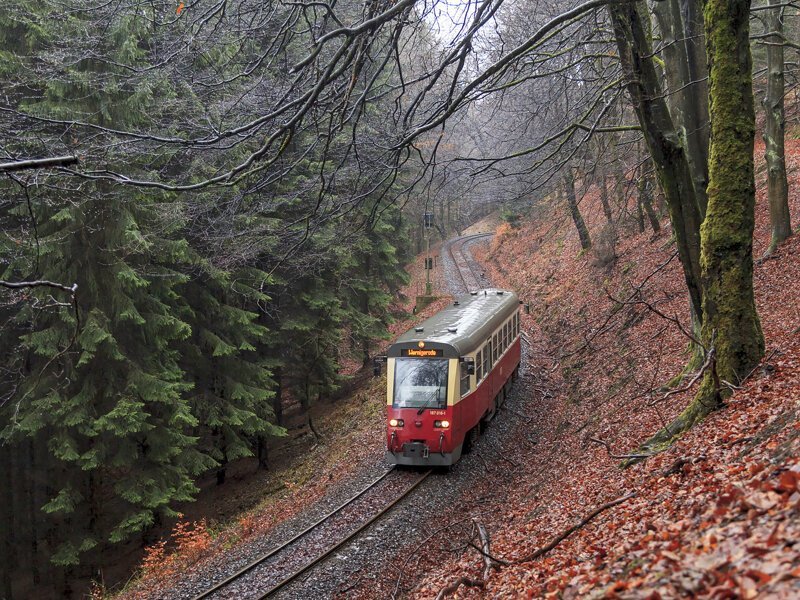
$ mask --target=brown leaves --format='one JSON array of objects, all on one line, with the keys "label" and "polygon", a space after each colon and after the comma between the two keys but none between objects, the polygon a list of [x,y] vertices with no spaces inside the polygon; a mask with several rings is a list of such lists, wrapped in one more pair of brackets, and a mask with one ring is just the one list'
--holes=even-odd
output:
[{"label": "brown leaves", "polygon": [[[497,236],[486,268],[496,285],[513,287],[532,308],[522,320],[530,340],[535,383],[548,389],[552,397],[540,401],[541,417],[528,424],[537,430],[537,447],[526,447],[526,471],[520,474],[522,490],[506,490],[507,501],[492,508],[501,514],[536,515],[515,519],[495,535],[497,552],[502,556],[524,557],[565,526],[598,497],[608,497],[613,489],[640,489],[641,497],[592,523],[526,569],[509,568],[493,575],[485,593],[489,596],[528,597],[601,598],[667,598],[691,596],[718,598],[791,597],[800,587],[800,461],[800,336],[791,333],[800,327],[800,235],[782,245],[775,259],[755,267],[757,301],[770,354],[768,367],[758,369],[729,400],[727,408],[710,416],[664,453],[621,473],[615,460],[587,442],[592,438],[603,440],[615,449],[632,449],[685,407],[690,394],[676,395],[652,408],[648,400],[665,395],[658,388],[681,371],[687,359],[683,336],[652,315],[628,315],[625,308],[613,307],[605,290],[617,293],[643,281],[669,258],[670,246],[625,232],[620,235],[617,264],[611,270],[597,271],[582,254],[569,222],[557,209],[543,209],[539,223],[524,225],[517,236]],[[676,260],[650,278],[644,292],[659,302],[660,309],[688,322],[684,285]],[[764,185],[759,182],[755,253],[762,252],[769,240],[769,220]],[[590,229],[596,231],[605,223],[595,188],[590,188],[580,205]],[[787,140],[788,163],[800,167],[800,140]],[[790,198],[793,216],[800,217],[800,195]],[[453,575],[451,564],[432,566],[436,573]],[[794,168],[792,185],[797,185],[800,168]]]}]

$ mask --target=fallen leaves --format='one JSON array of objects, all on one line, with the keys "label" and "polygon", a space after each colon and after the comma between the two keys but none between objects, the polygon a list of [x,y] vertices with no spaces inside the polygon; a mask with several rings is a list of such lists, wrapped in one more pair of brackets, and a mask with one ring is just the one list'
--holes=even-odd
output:
[{"label": "fallen leaves", "polygon": [[[664,313],[689,323],[682,275],[676,260],[664,266],[673,250],[667,235],[656,239],[623,231],[617,246],[617,263],[607,270],[597,269],[580,249],[570,223],[561,210],[540,208],[539,223],[526,225],[514,235],[498,236],[489,251],[476,251],[495,284],[513,287],[532,308],[522,320],[532,344],[529,354],[538,385],[549,391],[539,402],[541,411],[529,426],[537,428],[537,445],[524,445],[518,489],[505,490],[503,502],[490,507],[498,512],[493,534],[493,553],[512,560],[529,554],[566,527],[598,497],[608,497],[617,489],[639,489],[640,496],[600,517],[535,562],[501,569],[489,579],[483,597],[644,598],[651,599],[693,596],[711,598],[800,597],[800,407],[800,337],[793,333],[800,330],[800,240],[797,235],[782,245],[775,259],[759,264],[754,275],[758,306],[770,354],[763,365],[729,398],[727,408],[713,414],[661,454],[623,471],[607,448],[628,452],[684,409],[692,390],[655,403],[651,399],[665,396],[661,386],[681,372],[688,359],[686,338],[670,323],[634,307],[614,306],[608,296],[625,297],[625,291],[647,280],[644,292]],[[414,595],[420,598],[447,578],[469,573],[440,555]],[[759,185],[755,252],[769,244],[769,221],[764,185]],[[589,189],[580,206],[588,225],[597,232],[605,222],[594,190]],[[800,164],[800,140],[787,140],[787,153],[796,186]],[[800,215],[800,198],[789,199],[795,221]],[[605,449],[589,443],[591,437],[609,444]],[[480,597],[478,591],[464,591],[460,597]]]}]

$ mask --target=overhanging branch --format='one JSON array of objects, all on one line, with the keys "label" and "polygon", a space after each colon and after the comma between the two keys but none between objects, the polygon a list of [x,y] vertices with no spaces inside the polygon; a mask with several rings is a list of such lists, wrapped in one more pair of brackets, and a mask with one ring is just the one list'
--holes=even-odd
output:
[{"label": "overhanging branch", "polygon": [[11,172],[30,169],[39,169],[48,168],[56,166],[66,166],[78,163],[78,157],[69,155],[67,156],[53,157],[47,158],[22,160],[5,163],[0,163],[0,172]]}]

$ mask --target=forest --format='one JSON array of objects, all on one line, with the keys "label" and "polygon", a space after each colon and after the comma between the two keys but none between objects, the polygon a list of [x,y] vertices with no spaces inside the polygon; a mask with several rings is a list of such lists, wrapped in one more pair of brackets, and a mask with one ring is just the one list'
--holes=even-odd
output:
[{"label": "forest", "polygon": [[[449,240],[489,213],[500,215],[508,241],[527,231],[516,266],[497,258],[500,235],[494,236],[495,265],[519,271],[508,280],[524,289],[523,268],[568,225],[579,243],[576,254],[601,270],[618,268],[625,242],[647,234],[673,252],[680,306],[673,315],[635,286],[608,316],[634,305],[660,317],[683,341],[671,388],[687,397],[681,407],[637,442],[636,456],[660,454],[725,403],[759,367],[769,348],[754,289],[754,267],[777,258],[793,233],[786,145],[798,130],[797,51],[800,46],[799,5],[779,0],[603,0],[552,2],[525,0],[350,0],[279,2],[214,0],[6,0],[0,10],[0,455],[8,476],[0,491],[0,597],[84,597],[93,581],[116,590],[128,576],[107,582],[104,572],[155,542],[179,520],[179,507],[197,500],[203,477],[224,487],[230,466],[249,459],[254,471],[280,468],[272,454],[300,431],[325,444],[313,415],[362,386],[373,359],[396,333],[392,325],[413,318],[407,299],[419,294],[408,268],[430,244]],[[769,243],[755,251],[757,185],[767,191]],[[598,334],[594,323],[583,334],[586,348]]]}]

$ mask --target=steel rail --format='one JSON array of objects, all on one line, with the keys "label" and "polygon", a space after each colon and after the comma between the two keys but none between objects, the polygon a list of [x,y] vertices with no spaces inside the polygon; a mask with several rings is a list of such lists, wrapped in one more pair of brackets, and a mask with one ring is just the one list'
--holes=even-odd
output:
[{"label": "steel rail", "polygon": [[387,513],[398,503],[411,493],[415,489],[433,472],[431,468],[424,473],[398,497],[342,540],[332,547],[280,582],[269,589],[260,596],[257,600],[262,600],[271,596],[313,567],[324,560],[334,552],[354,538],[380,518]]},{"label": "steel rail", "polygon": [[[467,242],[483,237],[494,235],[490,233],[482,233],[457,238],[447,246],[452,260],[458,271],[467,292],[477,290],[480,286],[480,282],[476,274],[466,258],[463,248]],[[457,251],[453,249],[456,244],[458,246]],[[459,254],[460,260],[456,257],[456,252]],[[467,273],[472,281],[468,281],[468,276],[464,273]]]},{"label": "steel rail", "polygon": [[326,514],[314,523],[303,530],[287,541],[263,555],[249,563],[228,577],[201,593],[193,597],[193,600],[202,600],[240,578],[263,562],[282,551],[290,545],[316,528],[372,489],[392,472],[396,467],[393,466],[362,490],[357,494],[347,500],[336,508]]}]

